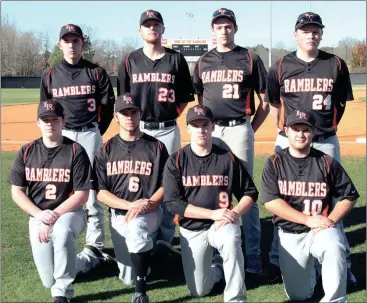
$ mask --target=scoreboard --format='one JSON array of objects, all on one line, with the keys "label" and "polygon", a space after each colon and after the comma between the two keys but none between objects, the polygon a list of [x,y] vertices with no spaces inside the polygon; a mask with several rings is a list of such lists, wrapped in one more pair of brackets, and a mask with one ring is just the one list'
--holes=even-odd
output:
[{"label": "scoreboard", "polygon": [[201,56],[213,48],[213,40],[211,39],[175,39],[170,41],[170,48],[181,53],[185,58],[187,62],[197,62],[200,56]]}]

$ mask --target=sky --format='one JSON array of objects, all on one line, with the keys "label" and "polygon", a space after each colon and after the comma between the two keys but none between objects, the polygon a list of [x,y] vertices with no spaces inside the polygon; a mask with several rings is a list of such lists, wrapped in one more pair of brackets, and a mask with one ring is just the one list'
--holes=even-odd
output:
[{"label": "sky", "polygon": [[[222,7],[231,9],[235,12],[239,29],[236,35],[236,44],[244,46],[253,46],[261,44],[269,48],[271,35],[273,47],[282,46],[292,50],[296,45],[293,36],[294,26],[298,15],[311,10],[320,15],[325,25],[323,39],[320,46],[336,46],[339,40],[348,36],[358,39],[366,39],[366,1],[361,1],[87,1],[1,1],[1,17],[7,16],[9,20],[15,22],[20,31],[32,31],[36,33],[48,33],[52,43],[57,43],[60,28],[66,24],[71,23],[94,28],[92,39],[106,40],[111,39],[120,44],[126,39],[133,39],[141,46],[141,40],[137,32],[141,13],[149,9],[157,10],[162,14],[166,28],[164,38],[169,39],[213,39],[210,27],[211,15],[216,10]],[[194,16],[191,19],[187,17],[188,12]],[[270,25],[270,6],[271,10],[271,28]]]}]

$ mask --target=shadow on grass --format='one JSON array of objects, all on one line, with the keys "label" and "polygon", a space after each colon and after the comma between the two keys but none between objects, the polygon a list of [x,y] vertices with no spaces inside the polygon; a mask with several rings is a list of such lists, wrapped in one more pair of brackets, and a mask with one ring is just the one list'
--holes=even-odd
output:
[{"label": "shadow on grass", "polygon": [[366,223],[366,208],[365,206],[363,207],[354,207],[346,217],[343,221],[344,226],[345,228],[356,225]]}]

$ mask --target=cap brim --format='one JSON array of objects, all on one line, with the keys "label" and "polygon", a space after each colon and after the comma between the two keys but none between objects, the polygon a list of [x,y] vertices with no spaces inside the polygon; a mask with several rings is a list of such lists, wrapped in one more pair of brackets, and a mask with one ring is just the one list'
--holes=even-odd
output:
[{"label": "cap brim", "polygon": [[193,118],[192,118],[186,122],[186,124],[190,124],[192,122],[196,120],[206,120],[211,121],[213,120],[207,117],[195,117]]},{"label": "cap brim", "polygon": [[164,23],[158,18],[156,17],[150,17],[146,19],[144,19],[144,21],[139,25],[143,25],[146,21],[153,20],[157,21],[162,24]]},{"label": "cap brim", "polygon": [[236,20],[229,16],[225,15],[221,15],[214,17],[211,22],[212,25],[217,19],[222,18],[226,18],[230,20],[236,25]]},{"label": "cap brim", "polygon": [[41,118],[45,116],[49,116],[64,117],[60,115],[55,113],[56,112],[45,112],[40,114],[39,113],[38,118]]},{"label": "cap brim", "polygon": [[299,23],[295,28],[295,30],[299,29],[304,26],[310,24],[314,24],[320,27],[320,28],[324,28],[325,26],[319,23],[315,22],[308,22],[304,23]]},{"label": "cap brim", "polygon": [[306,122],[301,122],[297,121],[293,123],[291,123],[288,125],[286,125],[286,127],[290,127],[297,124],[303,124],[308,125],[312,128],[314,128],[314,125],[310,124],[312,123]]},{"label": "cap brim", "polygon": [[68,32],[66,33],[61,36],[60,35],[60,40],[63,39],[64,36],[69,35],[73,35],[78,37],[82,39],[84,39],[84,37],[79,34],[75,32]]},{"label": "cap brim", "polygon": [[131,104],[127,105],[121,106],[115,109],[115,112],[119,112],[126,109],[134,109],[141,110],[141,108],[135,105]]}]

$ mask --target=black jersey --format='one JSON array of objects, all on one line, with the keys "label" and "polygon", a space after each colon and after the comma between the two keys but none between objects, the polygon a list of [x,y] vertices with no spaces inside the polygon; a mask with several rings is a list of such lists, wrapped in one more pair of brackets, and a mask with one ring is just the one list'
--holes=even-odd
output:
[{"label": "black jersey", "polygon": [[65,61],[64,59],[51,68],[48,68],[44,73],[41,81],[40,102],[50,99],[58,100],[64,108],[65,116],[67,121],[65,127],[70,129],[82,127],[94,122],[98,122],[101,135],[105,133],[109,126],[113,116],[113,110],[115,98],[111,82],[104,68],[101,67],[82,58],[77,65],[72,65]]},{"label": "black jersey", "polygon": [[195,67],[193,78],[195,93],[202,97],[203,105],[207,106],[212,110],[215,120],[220,120],[237,119],[246,116],[250,116],[255,113],[254,92],[259,93],[265,93],[267,72],[261,59],[259,56],[250,52],[244,47],[236,46],[233,50],[223,53],[217,51],[217,49],[213,49],[200,57]]},{"label": "black jersey", "polygon": [[[332,199],[333,197],[338,201],[345,199],[353,201],[357,199],[359,195],[351,180],[339,162],[322,152],[312,148],[310,154],[305,158],[296,158],[290,155],[288,147],[280,152],[269,157],[264,168],[262,178],[262,195],[261,200],[265,203],[278,199],[282,199],[295,209],[308,215],[319,215],[328,216],[332,209]],[[288,221],[278,216],[274,216],[274,223],[287,231],[306,232],[311,229],[304,225]]]},{"label": "black jersey", "polygon": [[256,202],[258,196],[258,192],[254,183],[243,165],[236,156],[213,144],[212,151],[206,156],[200,157],[193,153],[189,144],[169,157],[164,172],[164,201],[170,211],[179,214],[179,225],[190,230],[202,230],[209,229],[213,222],[212,220],[187,218],[183,217],[186,207],[190,204],[200,207],[213,210],[221,208],[232,208],[232,193],[236,197],[238,201],[244,196],[250,196]]},{"label": "black jersey", "polygon": [[87,154],[83,147],[79,144],[63,136],[63,142],[58,146],[53,148],[49,148],[44,145],[42,137],[21,147],[18,151],[9,174],[9,182],[13,185],[23,187],[27,187],[27,194],[30,200],[42,210],[48,209],[53,210],[67,199],[76,191],[83,191],[92,189],[91,177],[92,175],[91,164]]},{"label": "black jersey", "polygon": [[278,128],[284,130],[287,115],[294,110],[310,110],[313,112],[316,122],[315,132],[317,136],[333,135],[337,130],[337,126],[344,112],[346,101],[353,100],[353,95],[348,68],[343,60],[336,56],[320,50],[318,56],[311,62],[306,62],[300,59],[296,55],[295,51],[281,58],[270,68],[267,79],[267,85],[265,101],[275,104],[281,104],[278,114]]},{"label": "black jersey", "polygon": [[149,199],[159,188],[163,186],[162,182],[164,166],[168,158],[168,153],[164,144],[156,139],[144,133],[139,140],[132,142],[125,141],[118,135],[116,135],[106,142],[99,152],[96,155],[94,163],[94,171],[97,178],[97,184],[98,190],[107,190],[119,198],[132,202],[139,199]]},{"label": "black jersey", "polygon": [[143,49],[141,48],[127,55],[125,60],[121,62],[118,72],[117,93],[118,96],[126,92],[130,93],[140,100],[141,107],[143,112],[142,117],[142,121],[153,122],[163,122],[176,119],[179,115],[179,110],[180,104],[194,101],[194,96],[191,78],[187,63],[183,55],[171,49],[165,48],[165,53],[163,57],[156,60],[152,60],[144,54]]}]

